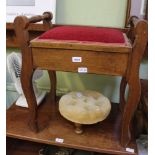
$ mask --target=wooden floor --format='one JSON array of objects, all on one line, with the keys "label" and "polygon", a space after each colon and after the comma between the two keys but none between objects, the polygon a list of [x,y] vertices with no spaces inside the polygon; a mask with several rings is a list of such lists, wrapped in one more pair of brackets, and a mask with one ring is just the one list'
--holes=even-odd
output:
[{"label": "wooden floor", "polygon": [[[118,104],[112,104],[112,110],[110,114],[106,120],[100,123],[93,125],[84,125],[84,133],[81,135],[77,135],[74,131],[74,127],[72,123],[66,120],[59,114],[58,109],[58,103],[51,103],[51,99],[47,96],[43,103],[39,106],[39,122],[44,126],[40,126],[40,132],[36,133],[32,132],[28,127],[28,109],[18,107],[14,105],[10,107],[7,111],[7,137],[10,137],[40,143],[60,146],[78,149],[91,151],[112,154],[127,155],[131,154],[135,155],[137,154],[137,150],[135,142],[131,143],[128,147],[134,149],[136,153],[127,152],[125,148],[121,147],[119,141],[119,134],[120,128],[119,130],[120,119],[118,109]],[[57,142],[55,138],[63,139],[63,142]],[[49,122],[48,124],[47,126],[47,122]]]}]

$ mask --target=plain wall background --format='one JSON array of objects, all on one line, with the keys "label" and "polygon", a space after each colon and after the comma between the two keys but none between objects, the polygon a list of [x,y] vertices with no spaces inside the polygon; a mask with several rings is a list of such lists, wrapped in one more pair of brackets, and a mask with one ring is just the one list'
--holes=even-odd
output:
[{"label": "plain wall background", "polygon": [[64,24],[83,25],[93,25],[97,26],[114,27],[119,27],[123,28],[125,23],[126,13],[127,4],[127,0],[57,0],[56,15],[56,23],[60,24]]}]

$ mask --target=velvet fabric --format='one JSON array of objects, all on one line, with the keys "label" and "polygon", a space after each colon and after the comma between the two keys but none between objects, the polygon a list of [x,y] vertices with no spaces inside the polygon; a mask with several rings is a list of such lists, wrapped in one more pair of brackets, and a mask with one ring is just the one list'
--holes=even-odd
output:
[{"label": "velvet fabric", "polygon": [[95,27],[83,26],[59,26],[54,28],[53,28],[47,31],[40,36],[39,39],[50,39],[59,40],[63,40],[68,41],[66,40],[73,41],[84,41],[93,42],[110,43],[125,43],[124,37],[122,32],[120,30],[112,28]]}]

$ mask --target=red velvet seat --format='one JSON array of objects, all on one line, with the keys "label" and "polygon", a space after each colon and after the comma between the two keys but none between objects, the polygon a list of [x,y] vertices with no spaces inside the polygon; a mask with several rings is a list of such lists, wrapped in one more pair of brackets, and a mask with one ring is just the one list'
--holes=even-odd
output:
[{"label": "red velvet seat", "polygon": [[125,43],[125,40],[123,34],[120,30],[112,28],[105,28],[97,27],[79,26],[60,26],[53,28],[42,34],[39,38],[40,39],[48,39],[72,41],[81,41],[92,42],[109,43]]}]

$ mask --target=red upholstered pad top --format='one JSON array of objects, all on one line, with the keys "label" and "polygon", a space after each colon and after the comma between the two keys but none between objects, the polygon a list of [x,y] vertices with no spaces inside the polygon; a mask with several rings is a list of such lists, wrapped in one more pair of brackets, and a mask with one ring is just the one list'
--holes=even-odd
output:
[{"label": "red upholstered pad top", "polygon": [[97,27],[79,26],[60,26],[53,28],[42,34],[39,38],[40,39],[50,39],[59,40],[80,41],[93,42],[110,43],[125,43],[124,37],[122,32],[120,30],[112,28],[105,28]]}]

